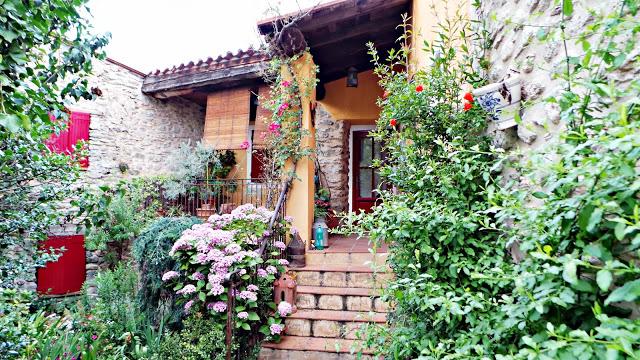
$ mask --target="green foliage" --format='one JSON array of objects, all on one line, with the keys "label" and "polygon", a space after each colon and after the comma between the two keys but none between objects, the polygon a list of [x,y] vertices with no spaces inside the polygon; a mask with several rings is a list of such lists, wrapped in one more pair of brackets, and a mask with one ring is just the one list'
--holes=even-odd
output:
[{"label": "green foliage", "polygon": [[196,314],[185,320],[183,329],[168,335],[162,343],[159,356],[160,359],[179,359],[192,360],[211,359],[220,360],[225,359],[226,350],[225,343],[224,326],[219,323],[211,321],[200,314]]},{"label": "green foliage", "polygon": [[[53,0],[46,3],[38,1],[3,0],[0,7],[0,274],[3,280],[3,286],[15,286],[14,280],[32,272],[34,267],[42,265],[47,259],[35,250],[38,240],[42,240],[49,228],[70,219],[65,212],[60,210],[60,203],[74,194],[74,183],[78,177],[77,161],[66,155],[52,154],[43,143],[52,133],[61,131],[67,118],[62,100],[92,99],[85,77],[91,72],[91,58],[104,56],[99,49],[106,44],[106,37],[93,37],[88,32],[88,22],[79,15],[80,9],[85,2],[81,0],[71,2],[60,0]],[[8,255],[16,251],[23,251],[24,256],[16,257]],[[50,120],[50,114],[61,120],[55,123]]]},{"label": "green foliage", "polygon": [[78,206],[80,214],[85,214],[83,224],[85,228],[87,248],[91,250],[100,249],[107,250],[106,260],[112,267],[120,261],[127,247],[146,227],[156,217],[162,208],[158,198],[162,184],[157,179],[135,178],[131,180],[122,181],[112,187],[104,186],[97,189],[88,189],[78,201],[72,203]]},{"label": "green foliage", "polygon": [[[171,177],[164,182],[165,196],[169,199],[175,199],[179,196],[189,191],[195,182],[204,180],[209,181],[210,179],[225,178],[230,172],[236,164],[235,153],[229,150],[218,150],[201,142],[196,142],[195,148],[185,143],[181,145],[171,156],[171,163],[174,164]],[[213,194],[206,194],[207,197]]]},{"label": "green foliage", "polygon": [[[358,231],[391,244],[389,262],[398,278],[388,286],[384,298],[396,305],[388,329],[375,328],[368,333],[367,344],[389,358],[451,359],[458,358],[538,359],[619,359],[640,357],[640,323],[631,314],[640,302],[640,271],[637,266],[640,244],[639,166],[640,162],[639,81],[624,81],[614,72],[638,68],[638,59],[632,57],[638,47],[637,1],[623,1],[608,14],[593,13],[588,35],[580,35],[578,41],[585,53],[568,59],[569,70],[559,69],[559,77],[567,80],[567,90],[549,101],[559,103],[568,128],[558,141],[536,152],[503,157],[488,146],[483,134],[484,113],[473,106],[468,112],[460,111],[460,81],[478,79],[451,63],[456,54],[441,46],[453,37],[445,32],[428,49],[434,54],[432,66],[408,78],[389,65],[377,66],[386,95],[381,101],[382,111],[374,137],[385,142],[389,159],[379,165],[384,179],[395,187],[394,192],[382,191],[383,204],[375,208],[373,214],[354,217]],[[577,11],[574,1],[561,1],[565,17]],[[389,57],[401,63],[406,53]],[[518,250],[524,252],[524,259],[517,258]],[[563,35],[564,15],[559,33]]]},{"label": "green foliage", "polygon": [[140,276],[140,289],[138,293],[138,299],[141,307],[146,316],[154,325],[158,325],[164,316],[169,316],[166,320],[168,326],[174,327],[181,322],[182,308],[176,305],[174,294],[163,286],[162,275],[169,270],[177,270],[176,263],[168,254],[174,242],[178,240],[184,231],[201,222],[198,218],[184,218],[160,218],[156,220],[135,240],[132,253],[137,265]]}]

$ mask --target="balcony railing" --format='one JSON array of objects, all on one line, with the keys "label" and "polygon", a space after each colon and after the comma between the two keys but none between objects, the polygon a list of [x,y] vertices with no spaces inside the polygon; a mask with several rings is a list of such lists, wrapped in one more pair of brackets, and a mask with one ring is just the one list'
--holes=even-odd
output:
[{"label": "balcony railing", "polygon": [[[275,209],[278,199],[283,187],[282,181],[269,181],[261,179],[225,179],[223,180],[201,180],[196,182],[188,188],[186,193],[174,200],[171,205],[178,208],[187,214],[194,216],[207,217],[214,214],[222,214],[231,212],[234,208],[240,205],[250,203],[257,207],[265,207],[271,210]],[[286,206],[281,206],[281,210],[283,217]]]}]

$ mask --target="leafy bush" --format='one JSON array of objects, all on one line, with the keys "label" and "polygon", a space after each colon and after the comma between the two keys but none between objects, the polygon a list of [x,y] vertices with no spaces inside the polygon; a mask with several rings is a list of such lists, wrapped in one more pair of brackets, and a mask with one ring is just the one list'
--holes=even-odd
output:
[{"label": "leafy bush", "polygon": [[201,314],[195,314],[184,321],[184,329],[167,335],[162,343],[159,354],[159,359],[177,359],[194,360],[209,359],[220,360],[225,359],[226,350],[225,343],[224,325],[220,323],[214,322]]},{"label": "leafy bush", "polygon": [[170,270],[178,270],[174,259],[168,255],[172,246],[180,237],[184,231],[201,222],[198,218],[184,218],[160,218],[154,221],[134,242],[132,254],[136,262],[140,277],[140,288],[138,294],[138,299],[141,307],[146,316],[154,325],[158,325],[163,316],[168,316],[167,325],[174,326],[181,321],[182,309],[175,302],[174,293],[165,288],[161,278],[164,273]]},{"label": "leafy bush", "polygon": [[[388,158],[380,167],[385,180],[395,186],[395,191],[382,191],[383,203],[370,214],[353,217],[358,229],[375,240],[391,242],[389,261],[398,278],[388,286],[384,298],[395,305],[388,329],[374,328],[368,333],[367,344],[389,358],[451,359],[458,358],[538,359],[619,359],[640,357],[640,322],[633,317],[640,298],[640,271],[637,266],[640,225],[640,187],[637,180],[640,174],[639,81],[623,81],[613,72],[638,61],[632,57],[637,49],[637,1],[624,1],[610,14],[591,13],[594,21],[589,30],[604,31],[603,37],[577,36],[585,57],[567,57],[568,71],[558,76],[568,81],[567,91],[548,101],[558,103],[568,127],[557,142],[535,153],[505,157],[489,147],[483,132],[484,115],[467,94],[462,101],[462,81],[476,79],[464,62],[455,61],[456,51],[443,45],[457,42],[455,34],[444,32],[429,46],[434,64],[410,77],[391,71],[406,59],[406,53],[391,54],[392,64],[376,67],[386,94],[379,102],[383,109],[373,136],[384,143]],[[565,16],[571,15],[572,1],[563,1]],[[557,31],[563,37],[564,23]]]},{"label": "leafy bush", "polygon": [[137,178],[129,180],[122,181],[112,187],[102,186],[95,191],[87,189],[82,198],[73,204],[79,205],[80,212],[86,215],[83,224],[85,228],[87,248],[91,250],[99,249],[108,250],[105,258],[112,268],[122,259],[129,245],[153,219],[157,218],[162,206],[158,198],[161,186],[160,180],[151,178]]}]

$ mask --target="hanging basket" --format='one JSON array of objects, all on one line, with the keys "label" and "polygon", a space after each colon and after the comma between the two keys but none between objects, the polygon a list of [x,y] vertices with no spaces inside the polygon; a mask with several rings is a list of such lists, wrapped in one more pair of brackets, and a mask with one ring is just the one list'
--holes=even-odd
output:
[{"label": "hanging basket", "polygon": [[491,119],[495,124],[498,129],[503,130],[517,125],[515,119],[516,113],[520,111],[521,93],[521,80],[519,76],[515,76],[497,83],[490,84],[472,91],[473,95],[477,102],[483,109],[489,113]]}]

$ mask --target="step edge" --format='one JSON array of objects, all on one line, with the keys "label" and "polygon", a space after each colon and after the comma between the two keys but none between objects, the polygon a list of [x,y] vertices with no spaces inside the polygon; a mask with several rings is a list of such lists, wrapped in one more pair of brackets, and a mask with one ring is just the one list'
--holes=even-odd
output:
[{"label": "step edge", "polygon": [[[328,347],[318,348],[308,347],[302,348],[294,346],[285,346],[281,345],[282,343],[263,342],[262,347],[278,350],[312,351],[320,352],[335,353],[351,353],[351,346],[341,347],[336,352],[335,346],[327,348]],[[335,341],[343,343],[351,344],[356,343],[361,341],[353,339],[327,338],[309,337],[287,335],[283,335],[281,340],[290,339],[300,339],[296,341],[299,341],[303,343],[307,341],[307,339],[321,339],[329,341]],[[363,355],[370,355],[374,352],[370,349],[361,349]],[[353,353],[357,355],[357,352]]]}]

